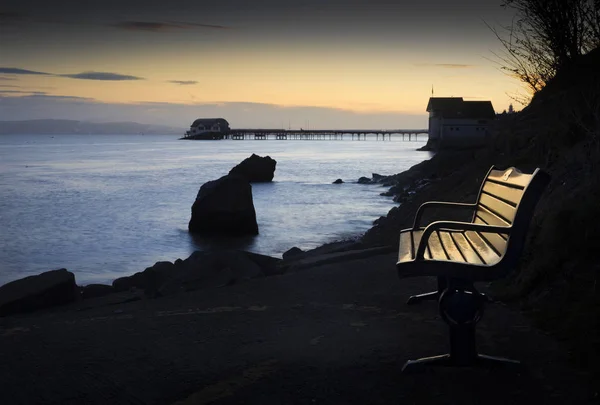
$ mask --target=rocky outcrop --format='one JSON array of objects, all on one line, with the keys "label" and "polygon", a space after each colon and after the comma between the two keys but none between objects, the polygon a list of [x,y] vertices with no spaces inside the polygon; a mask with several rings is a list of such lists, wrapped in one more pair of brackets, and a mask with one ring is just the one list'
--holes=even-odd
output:
[{"label": "rocky outcrop", "polygon": [[115,291],[112,286],[108,285],[100,284],[89,284],[81,288],[81,298],[85,300],[86,299],[101,297],[112,293]]},{"label": "rocky outcrop", "polygon": [[114,280],[112,286],[116,292],[126,291],[135,288],[144,290],[149,296],[156,296],[159,288],[172,274],[175,269],[175,264],[166,261],[156,262],[153,266],[147,268],[142,272],[135,273],[131,276],[123,277]]},{"label": "rocky outcrop", "polygon": [[343,180],[338,178],[339,179],[337,179],[332,183],[335,184],[342,184],[344,183]]},{"label": "rocky outcrop", "polygon": [[250,279],[270,275],[279,274],[279,267],[280,259],[243,251],[231,250],[222,250],[218,251],[197,251],[184,260],[178,260],[174,263],[166,262],[158,262],[153,266],[131,276],[117,279],[113,282],[114,291],[124,291],[135,288],[144,290],[145,294],[150,297],[155,297],[213,287],[220,287],[235,284]]},{"label": "rocky outcrop", "polygon": [[68,304],[79,299],[79,290],[75,282],[75,275],[65,269],[60,269],[42,273],[38,275],[26,277],[6,284],[0,287],[0,316],[4,316],[19,313],[29,312],[58,305]]},{"label": "rocky outcrop", "polygon": [[223,251],[212,251],[208,252],[196,251],[178,267],[172,276],[158,288],[161,295],[168,295],[180,292],[184,292],[213,287],[221,287],[235,284],[248,279],[260,277],[264,277],[264,274],[258,265],[247,257],[244,252],[238,251],[227,250]]},{"label": "rocky outcrop", "polygon": [[235,175],[228,175],[216,180],[210,181],[201,186],[192,208],[191,219],[189,223],[189,231],[194,233],[209,234],[221,234],[237,236],[244,235],[258,235],[258,227],[252,195],[252,188],[249,182],[243,177]]},{"label": "rocky outcrop", "polygon": [[229,175],[238,175],[244,177],[250,182],[271,182],[273,178],[277,162],[269,156],[263,157],[253,154],[252,155],[230,170]]},{"label": "rocky outcrop", "polygon": [[292,247],[292,248],[285,252],[284,252],[282,256],[284,260],[299,256],[300,255],[304,253],[300,248],[296,247]]},{"label": "rocky outcrop", "polygon": [[387,176],[381,175],[376,173],[372,173],[372,181],[378,183],[382,182]]},{"label": "rocky outcrop", "polygon": [[373,184],[377,183],[380,184],[384,184],[386,181],[390,176],[386,176],[375,173],[372,173],[372,177],[370,178],[369,178],[365,176],[359,178],[358,181],[359,184]]}]

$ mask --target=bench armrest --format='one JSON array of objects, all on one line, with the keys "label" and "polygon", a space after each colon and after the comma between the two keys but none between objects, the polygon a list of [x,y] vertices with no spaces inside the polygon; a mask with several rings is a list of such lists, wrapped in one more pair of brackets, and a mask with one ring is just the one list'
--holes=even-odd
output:
[{"label": "bench armrest", "polygon": [[495,226],[483,224],[478,224],[467,222],[445,221],[437,221],[428,225],[423,232],[415,257],[416,262],[424,260],[424,253],[430,236],[432,232],[441,229],[472,231],[495,233],[509,234],[513,227],[509,226]]},{"label": "bench armrest", "polygon": [[420,225],[420,221],[422,216],[424,212],[427,208],[439,207],[443,207],[457,209],[469,209],[474,210],[478,204],[474,203],[457,203],[451,202],[433,201],[429,201],[431,202],[426,202],[421,205],[416,213],[415,218],[413,225],[413,229],[418,229]]}]

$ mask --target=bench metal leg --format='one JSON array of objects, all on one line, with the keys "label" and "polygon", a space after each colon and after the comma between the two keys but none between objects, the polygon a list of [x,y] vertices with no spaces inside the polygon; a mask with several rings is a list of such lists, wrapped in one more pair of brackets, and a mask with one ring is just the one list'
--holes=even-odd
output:
[{"label": "bench metal leg", "polygon": [[438,300],[440,295],[440,291],[435,291],[427,293],[410,296],[408,300],[407,301],[407,305],[412,305],[420,302],[426,300]]},{"label": "bench metal leg", "polygon": [[511,366],[520,365],[519,361],[478,354],[476,348],[476,337],[475,328],[476,324],[483,314],[483,308],[486,298],[476,291],[472,285],[462,285],[455,280],[450,280],[451,286],[440,297],[439,307],[441,317],[449,326],[450,353],[442,355],[407,361],[403,367],[402,372],[409,372],[423,369],[430,366],[455,366],[462,367],[485,366]]},{"label": "bench metal leg", "polygon": [[[407,305],[413,305],[418,303],[422,301],[431,300],[438,300],[442,292],[446,289],[447,285],[447,281],[442,277],[438,277],[438,288],[436,291],[415,295],[410,296],[407,301]],[[483,293],[478,293],[487,301],[485,302],[491,303],[492,301],[487,295]]]},{"label": "bench metal leg", "polygon": [[[407,301],[407,305],[413,305],[426,300],[438,300],[441,294],[440,291],[434,291],[426,293],[410,296]],[[484,293],[479,293],[486,302],[490,303],[494,302]]]},{"label": "bench metal leg", "polygon": [[420,302],[426,300],[438,300],[441,294],[441,292],[445,290],[447,286],[447,282],[445,278],[441,277],[437,277],[437,281],[438,287],[436,291],[415,295],[411,296],[407,301],[407,305],[412,305]]},{"label": "bench metal leg", "polygon": [[407,361],[402,368],[402,373],[407,373],[423,371],[430,367],[440,366],[445,367],[458,367],[463,366],[495,368],[496,367],[521,367],[521,363],[519,361],[500,357],[489,356],[481,354],[477,354],[477,356],[471,364],[456,364],[453,360],[450,354],[445,354],[436,356]]},{"label": "bench metal leg", "polygon": [[450,353],[447,354],[407,361],[402,368],[402,372],[408,373],[410,372],[421,371],[429,367],[439,366],[446,367],[497,367],[501,366],[506,367],[511,367],[520,366],[520,361],[478,354],[476,350],[475,333],[475,324],[470,325],[456,325],[450,327]]}]

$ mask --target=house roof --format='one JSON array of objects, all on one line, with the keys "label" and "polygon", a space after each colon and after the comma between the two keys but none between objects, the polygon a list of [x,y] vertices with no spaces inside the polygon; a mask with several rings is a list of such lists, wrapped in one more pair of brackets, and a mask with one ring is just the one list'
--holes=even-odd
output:
[{"label": "house roof", "polygon": [[426,110],[428,112],[435,110],[447,111],[452,110],[459,109],[463,102],[463,97],[430,97]]},{"label": "house roof", "polygon": [[463,109],[464,115],[470,118],[488,118],[492,119],[495,118],[495,112],[491,101],[464,101],[463,104]]},{"label": "house roof", "polygon": [[221,118],[200,118],[198,119],[197,119],[192,123],[191,127],[196,127],[201,124],[206,125],[214,125],[212,124],[217,123],[225,127],[229,127],[229,124],[225,119]]},{"label": "house roof", "polygon": [[426,111],[429,112],[437,112],[441,118],[455,118],[478,119],[491,119],[495,118],[495,112],[493,107],[491,101],[464,101],[462,97],[438,98],[431,97],[429,100]]}]

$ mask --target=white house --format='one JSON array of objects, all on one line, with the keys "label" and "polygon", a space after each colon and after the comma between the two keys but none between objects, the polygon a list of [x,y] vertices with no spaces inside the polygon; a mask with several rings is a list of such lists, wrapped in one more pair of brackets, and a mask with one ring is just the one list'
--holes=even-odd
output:
[{"label": "white house", "polygon": [[200,135],[204,134],[208,134],[221,135],[225,134],[230,131],[229,123],[225,119],[221,118],[199,118],[194,121],[191,126],[189,131],[185,132],[187,137]]},{"label": "white house", "polygon": [[456,147],[468,147],[481,146],[489,140],[491,127],[495,114],[491,101],[464,101],[462,97],[430,97],[426,111],[429,112],[429,140],[428,145],[433,148]]}]

